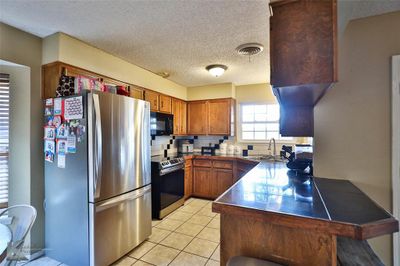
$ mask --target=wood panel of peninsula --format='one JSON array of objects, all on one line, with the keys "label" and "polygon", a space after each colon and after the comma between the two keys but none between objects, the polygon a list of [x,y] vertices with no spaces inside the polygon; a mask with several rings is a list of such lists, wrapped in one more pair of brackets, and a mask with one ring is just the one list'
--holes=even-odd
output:
[{"label": "wood panel of peninsula", "polygon": [[230,258],[240,255],[258,258],[272,261],[286,265],[336,265],[337,261],[336,250],[336,237],[331,235],[311,230],[300,230],[296,228],[287,227],[253,219],[252,217],[221,213],[221,241],[220,252],[221,260],[220,265],[225,265]]}]

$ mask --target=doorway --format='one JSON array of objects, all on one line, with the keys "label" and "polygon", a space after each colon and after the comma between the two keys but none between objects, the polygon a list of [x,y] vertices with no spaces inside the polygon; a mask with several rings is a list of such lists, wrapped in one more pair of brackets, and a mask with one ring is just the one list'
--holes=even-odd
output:
[{"label": "doorway", "polygon": [[[392,56],[392,175],[393,197],[393,213],[395,217],[399,220],[400,216],[400,55]],[[393,246],[394,266],[400,266],[400,233],[396,233],[393,237]]]}]

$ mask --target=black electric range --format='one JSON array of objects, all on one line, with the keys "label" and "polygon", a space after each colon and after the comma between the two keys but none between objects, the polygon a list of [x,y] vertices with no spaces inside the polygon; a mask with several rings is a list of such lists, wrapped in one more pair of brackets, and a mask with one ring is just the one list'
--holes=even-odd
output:
[{"label": "black electric range", "polygon": [[152,192],[152,210],[153,218],[160,219],[164,218],[167,215],[178,208],[183,205],[184,201],[184,158],[177,154],[168,157],[160,156],[155,156],[151,158]]}]

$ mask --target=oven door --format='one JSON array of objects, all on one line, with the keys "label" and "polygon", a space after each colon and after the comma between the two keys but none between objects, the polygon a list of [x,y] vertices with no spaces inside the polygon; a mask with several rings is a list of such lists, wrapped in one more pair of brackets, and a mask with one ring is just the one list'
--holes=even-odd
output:
[{"label": "oven door", "polygon": [[169,114],[159,113],[155,112],[151,112],[150,125],[151,132],[151,136],[156,136],[169,135],[173,134],[173,115]]}]

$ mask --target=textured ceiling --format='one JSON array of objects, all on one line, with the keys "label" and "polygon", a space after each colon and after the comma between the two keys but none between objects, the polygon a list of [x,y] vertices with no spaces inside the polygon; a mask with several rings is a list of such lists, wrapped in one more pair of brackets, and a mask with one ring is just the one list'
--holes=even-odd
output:
[{"label": "textured ceiling", "polygon": [[[169,79],[185,86],[194,86],[230,82],[237,84],[245,84],[269,82],[269,19],[268,0],[74,0],[0,0],[0,21],[42,37],[61,31],[155,73],[165,71],[171,74]],[[400,10],[400,0],[338,0],[338,20],[340,34],[349,20],[393,11]],[[259,42],[265,46],[264,52],[249,59],[235,54],[235,47],[247,42]],[[205,66],[216,63],[226,64],[229,68],[224,75],[218,78],[213,77],[206,72]]]},{"label": "textured ceiling", "polygon": [[[55,1],[33,0],[0,0],[0,21],[39,36],[44,37],[59,31],[65,33],[155,73],[165,71],[171,74],[169,79],[185,86],[194,86],[227,82],[242,84],[269,82],[269,13],[267,0],[166,0],[160,1],[152,0],[142,1],[114,0],[90,1],[86,0],[76,1],[61,0]],[[266,47],[261,54],[252,57],[250,63],[248,58],[236,54],[235,47],[248,42],[258,42]],[[228,65],[227,73],[218,78],[213,77],[204,69],[207,65],[216,63]]]}]

